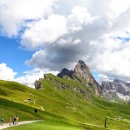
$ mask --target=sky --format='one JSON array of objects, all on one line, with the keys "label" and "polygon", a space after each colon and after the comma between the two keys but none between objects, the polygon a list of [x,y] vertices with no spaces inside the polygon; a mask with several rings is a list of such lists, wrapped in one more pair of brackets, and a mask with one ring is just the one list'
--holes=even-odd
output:
[{"label": "sky", "polygon": [[36,79],[42,78],[45,73],[50,73],[57,74],[62,68],[66,68],[73,69],[78,60],[83,60],[89,67],[91,71],[95,78],[99,81],[118,78],[126,81],[130,81],[130,1],[128,0],[72,0],[74,1],[66,0],[0,0],[0,79],[7,80],[16,81],[27,85],[32,87]]}]

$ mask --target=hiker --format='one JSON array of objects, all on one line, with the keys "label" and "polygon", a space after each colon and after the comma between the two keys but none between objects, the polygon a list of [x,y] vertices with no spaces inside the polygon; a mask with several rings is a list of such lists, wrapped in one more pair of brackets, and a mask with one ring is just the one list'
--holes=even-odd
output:
[{"label": "hiker", "polygon": [[2,116],[1,120],[1,124],[3,127],[4,122],[4,118]]},{"label": "hiker", "polygon": [[11,126],[12,121],[12,117],[9,117],[8,123],[9,121],[9,126]]},{"label": "hiker", "polygon": [[16,125],[16,116],[14,116],[13,121],[13,125]]},{"label": "hiker", "polygon": [[16,123],[18,126],[19,117],[17,114],[16,119]]},{"label": "hiker", "polygon": [[37,109],[35,108],[34,112],[35,110],[35,113],[37,113]]}]

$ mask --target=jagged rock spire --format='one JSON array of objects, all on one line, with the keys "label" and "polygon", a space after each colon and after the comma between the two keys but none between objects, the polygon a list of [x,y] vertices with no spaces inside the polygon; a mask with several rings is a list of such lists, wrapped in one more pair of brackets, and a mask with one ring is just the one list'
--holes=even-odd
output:
[{"label": "jagged rock spire", "polygon": [[100,95],[101,88],[97,81],[95,80],[91,73],[89,67],[83,62],[85,61],[79,60],[74,69],[75,70],[71,70],[71,71],[67,69],[66,68],[62,69],[61,73],[60,73],[56,76],[63,78],[69,78],[79,80],[81,82],[85,82],[83,83],[87,86],[91,86],[93,87],[95,91],[94,93],[98,95],[99,93]]},{"label": "jagged rock spire", "polygon": [[76,65],[74,69],[74,73],[77,77],[81,77],[85,79],[85,80],[89,80],[90,77],[91,79],[91,74],[89,68],[84,62],[84,61],[79,60],[79,61]]}]

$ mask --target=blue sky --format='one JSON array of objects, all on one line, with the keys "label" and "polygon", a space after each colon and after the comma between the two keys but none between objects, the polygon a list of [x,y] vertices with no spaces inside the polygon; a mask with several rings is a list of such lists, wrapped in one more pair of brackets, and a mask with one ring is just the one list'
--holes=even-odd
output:
[{"label": "blue sky", "polygon": [[25,49],[21,47],[20,46],[19,41],[20,43],[19,39],[4,37],[5,36],[0,36],[0,63],[6,63],[9,67],[14,68],[12,69],[16,72],[18,72],[18,75],[16,76],[21,76],[22,74],[22,72],[27,71],[29,69],[31,69],[31,67],[27,66],[25,63],[26,60],[31,58],[31,57],[33,53],[33,51],[28,51]]},{"label": "blue sky", "polygon": [[[42,77],[44,73],[50,72],[55,74],[63,68],[73,69],[78,60],[83,60],[87,64],[95,77],[99,81],[106,79],[112,79],[117,78],[129,81],[130,79],[130,12],[130,0],[120,0],[120,4],[118,0],[97,0],[95,3],[95,0],[77,0],[73,1],[67,0],[46,0],[48,1],[40,0],[4,0],[0,2],[0,79],[8,80],[12,80],[28,85],[33,84],[38,79]],[[34,10],[36,6],[38,10]]]}]

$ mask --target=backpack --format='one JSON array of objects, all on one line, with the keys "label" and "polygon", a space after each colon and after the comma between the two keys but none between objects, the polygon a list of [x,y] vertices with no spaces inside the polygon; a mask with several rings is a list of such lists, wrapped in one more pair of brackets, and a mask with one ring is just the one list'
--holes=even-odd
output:
[{"label": "backpack", "polygon": [[16,117],[14,117],[14,121],[16,121]]}]

